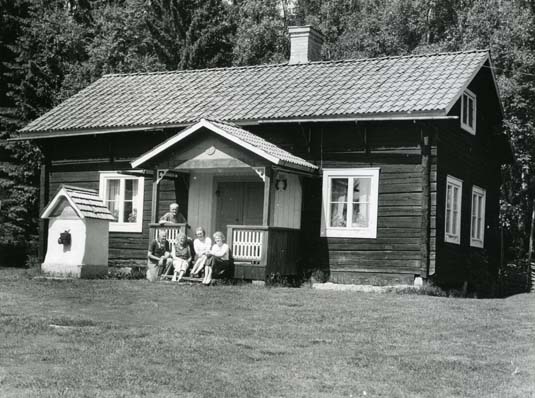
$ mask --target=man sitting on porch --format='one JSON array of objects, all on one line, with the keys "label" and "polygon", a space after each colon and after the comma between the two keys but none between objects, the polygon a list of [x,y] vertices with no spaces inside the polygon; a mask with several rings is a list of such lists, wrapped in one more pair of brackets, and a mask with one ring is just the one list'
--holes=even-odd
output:
[{"label": "man sitting on porch", "polygon": [[177,203],[172,203],[170,206],[170,211],[162,216],[159,221],[159,224],[164,225],[162,224],[167,224],[186,223],[186,219],[185,218],[179,211],[179,204]]}]

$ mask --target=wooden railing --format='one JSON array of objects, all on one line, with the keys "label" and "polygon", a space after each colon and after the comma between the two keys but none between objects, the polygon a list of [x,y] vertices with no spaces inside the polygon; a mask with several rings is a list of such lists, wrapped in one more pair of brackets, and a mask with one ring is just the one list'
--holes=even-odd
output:
[{"label": "wooden railing", "polygon": [[167,223],[162,225],[157,223],[150,223],[149,226],[149,250],[151,244],[153,240],[157,238],[160,231],[165,231],[166,233],[167,239],[171,245],[177,245],[177,237],[180,232],[185,233],[187,224],[183,223],[171,224]]},{"label": "wooden railing", "polygon": [[279,227],[230,225],[227,228],[227,240],[235,262],[244,263],[266,267],[266,274],[273,273],[279,273],[283,275],[297,274],[297,264],[299,260],[300,252],[299,240],[300,238],[300,230]]}]

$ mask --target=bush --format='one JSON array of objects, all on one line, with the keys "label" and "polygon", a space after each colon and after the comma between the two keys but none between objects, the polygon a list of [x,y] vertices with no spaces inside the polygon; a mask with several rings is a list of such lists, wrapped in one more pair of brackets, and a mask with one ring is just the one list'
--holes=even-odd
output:
[{"label": "bush", "polygon": [[524,258],[525,259],[519,259],[515,262],[506,264],[500,267],[498,275],[498,294],[500,297],[504,297],[516,294],[528,292],[530,291],[530,279],[531,267],[528,259]]},{"label": "bush", "polygon": [[279,273],[270,273],[266,278],[265,282],[267,287],[299,287],[303,284],[303,279],[295,275],[282,275]]}]

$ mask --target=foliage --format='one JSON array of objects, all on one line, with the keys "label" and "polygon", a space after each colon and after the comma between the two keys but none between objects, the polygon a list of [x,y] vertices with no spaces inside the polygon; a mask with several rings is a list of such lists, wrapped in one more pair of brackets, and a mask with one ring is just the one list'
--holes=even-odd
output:
[{"label": "foliage", "polygon": [[466,0],[226,0],[0,0],[0,172],[0,242],[23,242],[32,240],[36,235],[39,150],[29,143],[7,143],[6,139],[25,124],[105,74],[214,67],[284,62],[288,56],[287,25],[307,23],[318,27],[325,35],[323,59],[336,59],[400,55],[481,48],[490,48],[505,112],[504,128],[511,140],[516,162],[504,169],[504,190],[501,220],[512,249],[511,256],[522,257],[526,255],[535,185],[535,8],[531,1],[496,0],[480,1]]},{"label": "foliage", "polygon": [[233,32],[233,27],[229,20],[229,7],[223,2],[219,0],[154,0],[149,3],[146,20],[155,51],[160,61],[170,70],[226,66],[230,64],[232,49],[231,36]]},{"label": "foliage", "polygon": [[270,63],[278,63],[286,61],[289,50],[287,34],[287,21],[281,14],[278,1],[272,0],[244,0],[240,5],[237,11],[237,19],[239,22],[234,42],[233,55],[233,61],[234,65],[254,65]]}]

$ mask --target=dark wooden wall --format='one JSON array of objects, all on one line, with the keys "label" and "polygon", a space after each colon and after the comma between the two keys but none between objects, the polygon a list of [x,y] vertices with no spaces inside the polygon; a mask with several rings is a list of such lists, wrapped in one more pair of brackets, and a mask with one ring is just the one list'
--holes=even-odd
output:
[{"label": "dark wooden wall", "polygon": [[[422,263],[422,203],[423,199],[422,180],[421,147],[422,135],[426,133],[433,135],[432,129],[426,123],[416,123],[410,122],[394,122],[350,124],[320,128],[314,131],[311,153],[321,153],[317,164],[324,168],[351,168],[380,167],[379,186],[378,227],[376,239],[351,238],[320,238],[322,179],[304,179],[303,230],[303,245],[308,256],[305,261],[305,267],[324,269],[333,281],[344,283],[371,283],[375,284],[412,283],[416,275],[421,275],[426,269]],[[434,204],[436,185],[436,165],[431,164],[431,195],[432,201],[431,214],[437,210]],[[435,158],[436,149],[432,149],[432,164]],[[430,256],[434,263],[434,248]]]},{"label": "dark wooden wall", "polygon": [[[99,171],[113,171],[131,169],[129,161],[140,155],[170,135],[151,133],[143,135],[136,133],[125,134],[77,137],[51,140],[41,144],[49,162],[47,177],[49,195],[44,201],[45,205],[52,198],[63,183],[86,188],[99,190]],[[141,233],[127,232],[110,232],[109,251],[109,258],[110,264],[119,265],[127,265],[137,262],[142,263],[146,261],[149,234],[148,229],[151,213],[152,178],[145,178],[144,184],[143,225]],[[175,186],[173,180],[163,180],[160,185],[160,216],[167,211],[170,203],[180,200],[176,194]]]},{"label": "dark wooden wall", "polygon": [[[437,239],[436,281],[442,285],[456,287],[474,278],[474,272],[479,272],[475,262],[482,256],[488,257],[488,270],[490,277],[495,279],[500,257],[499,221],[499,203],[501,179],[500,163],[503,158],[504,148],[496,147],[496,136],[501,133],[501,114],[490,79],[490,70],[483,68],[468,88],[477,95],[477,130],[475,136],[461,129],[459,120],[451,121],[440,131],[438,139],[438,167],[437,180],[438,184],[437,197],[438,210],[436,220],[438,234]],[[447,174],[463,180],[461,212],[461,239],[460,244],[445,243],[444,237],[446,182]],[[471,198],[473,184],[486,189],[485,230],[483,249],[470,246],[471,210]],[[452,107],[451,114],[460,115],[460,100]]]}]

